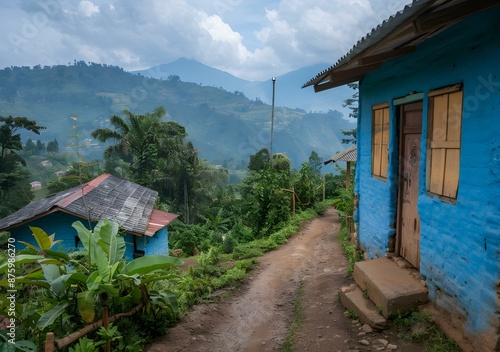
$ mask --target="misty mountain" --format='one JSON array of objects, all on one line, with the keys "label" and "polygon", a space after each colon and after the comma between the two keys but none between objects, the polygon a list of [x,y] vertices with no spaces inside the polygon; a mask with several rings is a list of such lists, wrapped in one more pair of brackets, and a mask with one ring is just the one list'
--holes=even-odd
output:
[{"label": "misty mountain", "polygon": [[[158,79],[167,79],[172,75],[179,76],[182,81],[196,83],[207,86],[222,88],[230,92],[241,91],[250,99],[259,99],[268,104],[272,103],[272,76],[266,81],[249,81],[238,78],[228,73],[205,65],[193,60],[181,58],[173,62],[152,67],[146,70],[131,72]],[[336,88],[325,92],[315,93],[311,86],[302,90],[301,86],[317,74],[332,65],[326,64],[318,64],[287,73],[276,77],[275,96],[275,105],[285,107],[302,109],[308,112],[326,112],[330,110],[337,110],[347,116],[348,112],[342,105],[344,101],[352,96],[353,91],[346,86]]]},{"label": "misty mountain", "polygon": [[[113,114],[120,114],[125,108],[137,114],[148,112],[162,105],[167,111],[166,119],[177,122],[185,127],[190,139],[199,151],[201,157],[214,164],[221,164],[231,169],[244,168],[248,163],[248,157],[264,147],[269,148],[270,140],[271,106],[258,99],[252,100],[246,97],[241,88],[231,92],[221,88],[185,82],[175,77],[161,80],[130,73],[118,67],[80,61],[70,66],[59,65],[55,66],[13,67],[0,70],[0,115],[24,116],[46,127],[40,137],[30,134],[22,137],[42,140],[46,143],[56,138],[61,148],[67,144],[66,152],[74,152],[74,145],[78,141],[81,153],[89,160],[101,158],[104,147],[91,139],[90,134],[96,128],[109,126],[109,117]],[[291,160],[293,167],[300,168],[301,163],[306,162],[313,149],[324,159],[345,148],[341,143],[342,135],[340,131],[355,128],[354,124],[343,118],[340,112],[331,110],[326,113],[307,113],[303,110],[275,106],[273,152],[285,152]]]}]

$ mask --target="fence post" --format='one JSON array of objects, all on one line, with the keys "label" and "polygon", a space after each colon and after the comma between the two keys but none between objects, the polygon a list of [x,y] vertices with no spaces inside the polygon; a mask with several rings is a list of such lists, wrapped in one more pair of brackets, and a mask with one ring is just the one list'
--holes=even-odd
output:
[{"label": "fence post", "polygon": [[50,332],[46,334],[45,347],[45,352],[53,352],[55,349],[55,336],[53,332]]}]

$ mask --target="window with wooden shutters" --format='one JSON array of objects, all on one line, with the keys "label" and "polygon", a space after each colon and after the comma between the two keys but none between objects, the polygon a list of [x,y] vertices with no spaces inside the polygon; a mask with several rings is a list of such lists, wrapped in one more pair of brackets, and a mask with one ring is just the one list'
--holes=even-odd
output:
[{"label": "window with wooden shutters", "polygon": [[388,103],[385,103],[374,106],[372,112],[372,176],[378,177],[386,179],[388,171],[388,156],[389,134],[389,107]]},{"label": "window with wooden shutters", "polygon": [[429,99],[428,143],[427,164],[427,190],[431,193],[451,199],[457,199],[459,176],[462,111],[463,92],[461,84],[429,92]]}]

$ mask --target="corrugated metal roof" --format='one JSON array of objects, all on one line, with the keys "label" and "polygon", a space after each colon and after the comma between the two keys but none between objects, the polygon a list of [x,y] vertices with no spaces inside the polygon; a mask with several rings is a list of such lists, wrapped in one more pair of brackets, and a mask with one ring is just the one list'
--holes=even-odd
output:
[{"label": "corrugated metal roof", "polygon": [[150,236],[177,217],[177,215],[158,211],[153,209],[155,203],[158,196],[158,192],[137,184],[109,174],[104,174],[87,183],[53,195],[41,200],[33,202],[16,212],[0,220],[0,230],[8,230],[31,220],[45,215],[55,211],[64,211],[85,219],[89,218],[93,221],[108,219],[116,221],[123,230],[133,234]]},{"label": "corrugated metal roof", "polygon": [[178,217],[178,215],[169,213],[155,209],[152,213],[150,219],[145,235],[151,236],[155,234],[159,230],[166,226]]},{"label": "corrugated metal roof", "polygon": [[379,67],[388,60],[406,55],[416,50],[418,44],[442,30],[466,17],[489,8],[500,5],[499,0],[414,0],[411,5],[407,5],[404,9],[383,22],[358,41],[349,52],[342,57],[332,66],[321,72],[302,86],[302,88],[314,85],[315,91],[321,91],[360,80],[365,74]]},{"label": "corrugated metal roof", "polygon": [[325,161],[324,162],[325,165],[331,162],[344,161],[352,162],[356,161],[357,155],[357,147],[358,146],[354,145],[336,154],[329,159]]}]

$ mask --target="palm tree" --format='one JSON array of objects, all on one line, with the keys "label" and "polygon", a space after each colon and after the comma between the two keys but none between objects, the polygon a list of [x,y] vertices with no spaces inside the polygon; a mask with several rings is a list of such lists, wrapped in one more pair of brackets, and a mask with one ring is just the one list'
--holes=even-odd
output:
[{"label": "palm tree", "polygon": [[106,128],[96,129],[91,133],[92,137],[102,142],[115,141],[115,144],[107,147],[104,153],[105,157],[119,156],[123,161],[128,162],[132,168],[135,161],[136,164],[141,162],[141,156],[153,152],[151,145],[156,143],[159,137],[158,133],[162,123],[162,119],[166,112],[163,107],[159,107],[151,113],[147,113],[143,115],[136,115],[128,110],[123,111],[125,118],[115,115],[110,116],[110,122],[114,129]]},{"label": "palm tree", "polygon": [[123,113],[125,118],[115,115],[110,116],[110,122],[114,129],[104,128],[94,130],[90,135],[101,142],[114,141],[115,143],[106,148],[104,153],[107,160],[113,160],[114,164],[126,165],[128,177],[135,182],[157,190],[161,197],[166,198],[178,208],[183,210],[189,220],[189,212],[197,166],[197,151],[190,142],[184,142],[187,135],[184,127],[172,121],[167,122],[161,121],[166,111],[162,106],[152,112],[141,115],[136,115],[126,109]]}]

